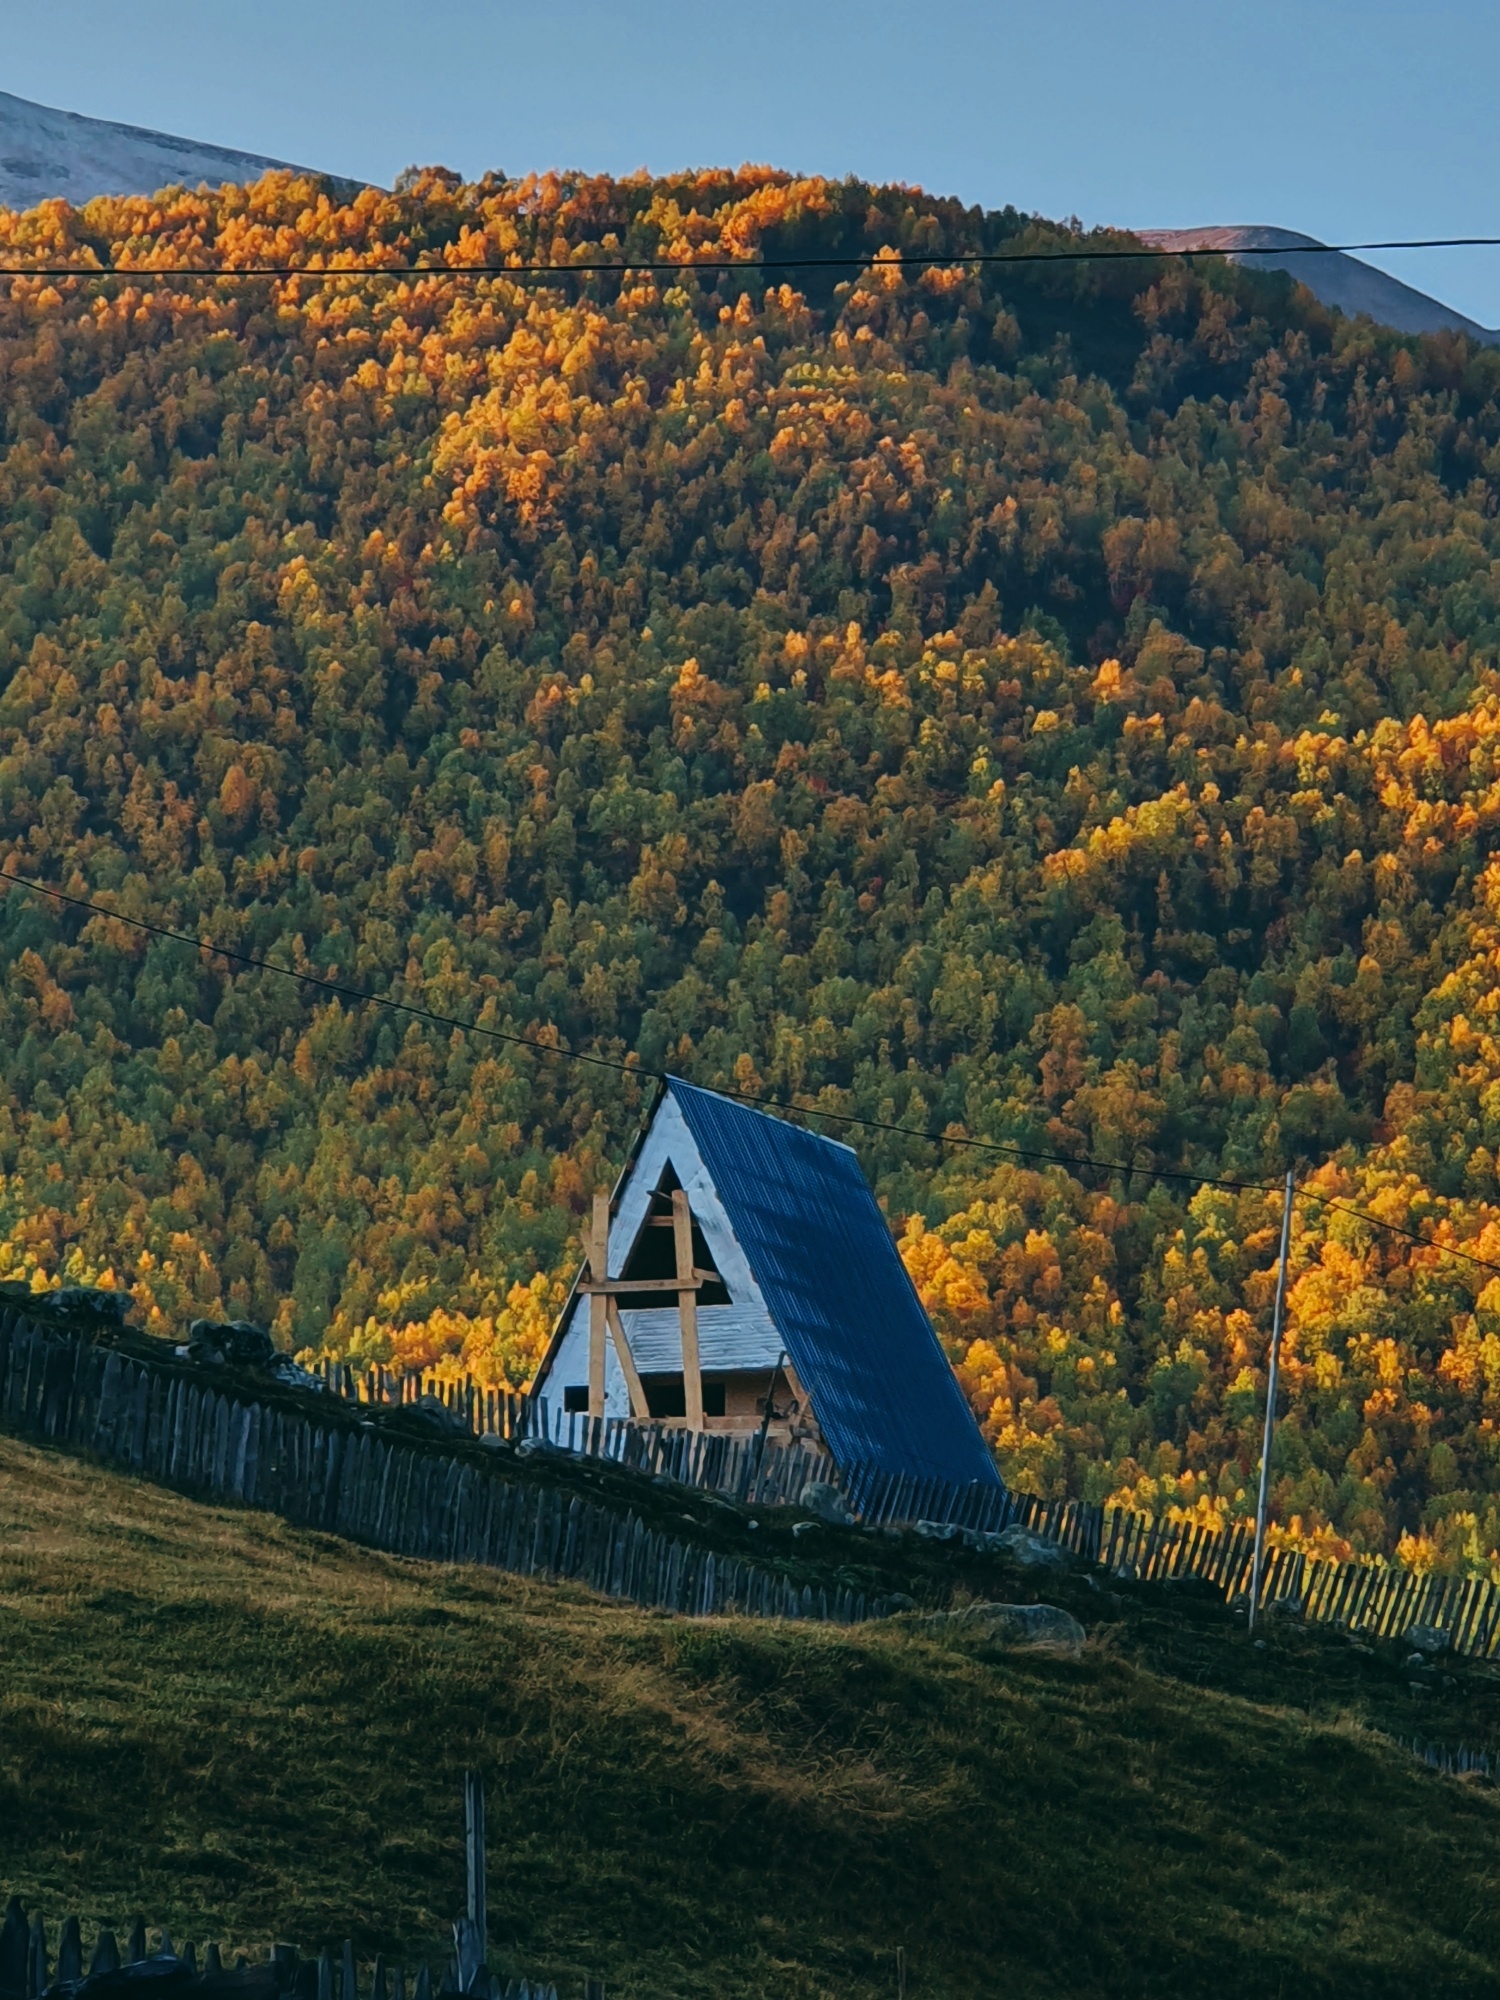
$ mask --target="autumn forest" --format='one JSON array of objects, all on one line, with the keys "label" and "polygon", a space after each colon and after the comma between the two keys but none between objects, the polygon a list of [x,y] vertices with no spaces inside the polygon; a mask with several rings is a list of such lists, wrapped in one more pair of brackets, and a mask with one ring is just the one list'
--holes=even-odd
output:
[{"label": "autumn forest", "polygon": [[[1290,282],[1203,259],[1067,260],[1075,230],[890,189],[747,170],[686,177],[460,182],[435,169],[351,198],[310,179],[0,215],[6,264],[139,267],[139,277],[10,279],[0,306],[0,867],[152,922],[510,1035],[605,1055],[623,1068],[584,1065],[324,994],[9,888],[0,904],[0,1276],[127,1286],[157,1332],[202,1314],[256,1317],[293,1348],[526,1381],[575,1263],[588,1198],[621,1164],[660,1071],[949,1137],[848,1129],[1009,1480],[1222,1521],[1252,1507],[1284,1169],[1298,1171],[1276,1513],[1287,1534],[1452,1569],[1500,1564],[1500,352],[1343,321]],[[681,270],[477,277],[466,264],[634,262]],[[307,265],[289,279],[152,276],[149,271]],[[336,274],[419,262],[431,275]]]}]

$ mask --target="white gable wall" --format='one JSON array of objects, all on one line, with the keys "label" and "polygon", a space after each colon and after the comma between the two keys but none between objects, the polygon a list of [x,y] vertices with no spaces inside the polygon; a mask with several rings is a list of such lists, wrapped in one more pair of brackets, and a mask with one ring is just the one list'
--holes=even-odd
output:
[{"label": "white gable wall", "polygon": [[622,1194],[611,1230],[609,1276],[622,1275],[647,1215],[651,1198],[670,1163],[685,1191],[718,1270],[736,1304],[754,1304],[765,1310],[763,1301],[697,1147],[674,1099],[667,1095],[651,1125]]},{"label": "white gable wall", "polygon": [[[555,1435],[557,1422],[564,1406],[564,1387],[587,1384],[589,1369],[589,1316],[587,1299],[577,1300],[567,1328],[553,1356],[552,1363],[545,1377],[538,1380],[535,1392],[541,1400],[551,1406],[548,1411],[549,1431]],[[611,1337],[606,1335],[605,1366],[605,1415],[611,1418],[630,1417],[628,1392]]]},{"label": "white gable wall", "polygon": [[[777,1364],[783,1345],[695,1143],[675,1101],[669,1094],[663,1101],[633,1165],[611,1223],[609,1276],[621,1277],[648,1215],[652,1195],[670,1165],[683,1187],[716,1269],[727,1287],[732,1304],[698,1307],[700,1362],[705,1373],[770,1370]],[[622,1310],[621,1317],[638,1370],[643,1374],[681,1373],[682,1360],[679,1317],[675,1301],[662,1307]],[[573,1301],[568,1324],[536,1388],[537,1395],[556,1406],[551,1415],[554,1426],[563,1408],[563,1388],[588,1383],[589,1300],[580,1296]],[[629,1417],[628,1393],[611,1337],[606,1336],[606,1416]]]}]

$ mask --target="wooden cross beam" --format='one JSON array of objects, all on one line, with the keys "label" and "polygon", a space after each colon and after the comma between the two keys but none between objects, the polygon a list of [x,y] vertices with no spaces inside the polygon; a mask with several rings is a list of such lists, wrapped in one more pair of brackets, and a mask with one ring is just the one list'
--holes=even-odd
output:
[{"label": "wooden cross beam", "polygon": [[605,1331],[613,1340],[619,1364],[626,1383],[632,1416],[640,1422],[649,1419],[649,1407],[616,1304],[617,1294],[639,1288],[608,1278],[609,1232],[609,1197],[601,1192],[595,1196],[589,1263],[590,1276],[578,1287],[590,1300],[589,1391],[589,1417],[602,1420],[605,1414]]},{"label": "wooden cross beam", "polygon": [[644,1421],[650,1414],[616,1302],[622,1296],[644,1293],[677,1294],[680,1323],[686,1424],[691,1431],[704,1429],[702,1378],[697,1321],[697,1293],[706,1285],[721,1282],[717,1273],[694,1265],[691,1212],[686,1192],[678,1188],[671,1195],[676,1275],[666,1279],[631,1279],[609,1277],[609,1197],[601,1191],[594,1199],[587,1275],[578,1283],[578,1291],[589,1298],[589,1418],[602,1420],[605,1414],[605,1335],[612,1337],[629,1393],[632,1415]]},{"label": "wooden cross beam", "polygon": [[696,1292],[708,1284],[721,1282],[717,1273],[695,1269],[687,1280],[677,1277],[662,1279],[630,1279],[622,1277],[599,1282],[591,1278],[580,1281],[578,1288],[580,1293],[590,1295],[601,1293],[607,1296],[620,1296],[638,1293],[666,1293],[679,1294],[684,1291]]},{"label": "wooden cross beam", "polygon": [[607,1326],[607,1297],[604,1288],[608,1284],[609,1195],[599,1191],[594,1198],[590,1254],[591,1280],[589,1347],[589,1417],[602,1422],[605,1415],[605,1342]]},{"label": "wooden cross beam", "polygon": [[630,1348],[615,1299],[609,1296],[606,1300],[606,1313],[621,1369],[626,1381],[632,1416],[638,1421],[648,1421],[650,1414],[645,1392]]},{"label": "wooden cross beam", "polygon": [[679,1188],[672,1192],[672,1214],[677,1271],[676,1286],[678,1293],[686,1423],[689,1430],[701,1432],[704,1427],[702,1380],[697,1327],[697,1293],[701,1283],[694,1266],[691,1210],[686,1192]]}]

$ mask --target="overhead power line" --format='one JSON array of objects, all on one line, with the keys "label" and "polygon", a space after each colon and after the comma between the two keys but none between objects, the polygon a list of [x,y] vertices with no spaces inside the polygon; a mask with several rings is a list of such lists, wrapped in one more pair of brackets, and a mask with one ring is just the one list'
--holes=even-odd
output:
[{"label": "overhead power line", "polygon": [[377,1005],[419,1020],[556,1057],[649,1078],[662,1074],[638,1065],[453,1017],[329,978],[282,965],[213,940],[208,940],[111,909],[99,903],[27,879],[0,867],[0,879],[54,901],[123,924],[131,929],[257,970],[274,973],[342,998]]},{"label": "overhead power line", "polygon": [[1316,1202],[1324,1207],[1406,1238],[1425,1247],[1500,1274],[1500,1264],[1448,1244],[1439,1242],[1409,1227],[1381,1218],[1310,1189],[1297,1188],[1294,1199]]},{"label": "overhead power line", "polygon": [[668,274],[828,269],[885,269],[1185,259],[1206,256],[1259,258],[1410,250],[1500,247],[1500,235],[1294,245],[1276,248],[1220,247],[1085,246],[1005,251],[898,252],[888,257],[876,252],[821,254],[764,254],[754,258],[629,259],[463,263],[309,264],[214,266],[201,264],[142,266],[111,264],[0,265],[0,278],[175,280],[310,279],[501,278]]},{"label": "overhead power line", "polygon": [[[342,999],[380,1007],[435,1026],[526,1049],[555,1060],[575,1062],[650,1081],[668,1081],[668,1072],[643,1065],[637,1060],[614,1058],[454,1016],[273,961],[128,914],[0,868],[0,879],[45,898],[214,957],[287,978]],[[1116,1173],[1249,1190],[1260,1186],[1166,1168],[1131,1166],[926,1129],[813,1106],[801,1106],[723,1085],[718,1093],[778,1115],[790,1112],[925,1141],[940,1147],[964,1146],[1004,1156],[1070,1167],[1087,1166]]]},{"label": "overhead power line", "polygon": [[[556,1060],[579,1063],[650,1081],[667,1082],[670,1074],[629,1059],[618,1059],[474,1022],[288,966],[113,909],[92,900],[39,883],[0,866],[0,879],[38,896],[246,968],[272,973],[343,999],[380,1007],[432,1025],[525,1049]],[[718,1093],[783,1118],[789,1113],[924,1141],[941,1149],[962,1147],[1012,1159],[1109,1173],[1242,1192],[1279,1193],[1273,1185],[1156,1166],[1105,1160],[1089,1155],[1069,1155],[887,1121],[821,1107],[797,1105],[727,1086],[716,1086]],[[1313,1201],[1375,1227],[1500,1275],[1500,1265],[1309,1189],[1297,1189],[1295,1199]]]}]

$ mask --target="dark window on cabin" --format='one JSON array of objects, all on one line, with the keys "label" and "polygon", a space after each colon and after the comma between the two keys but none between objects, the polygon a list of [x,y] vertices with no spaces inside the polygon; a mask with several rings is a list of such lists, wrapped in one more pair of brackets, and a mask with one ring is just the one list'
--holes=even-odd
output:
[{"label": "dark window on cabin", "polygon": [[[686,1417],[685,1387],[682,1376],[643,1377],[643,1385],[650,1415],[653,1419],[662,1420]],[[725,1413],[726,1384],[722,1381],[705,1380],[702,1385],[703,1411],[705,1416],[722,1417]]]},{"label": "dark window on cabin", "polygon": [[564,1388],[564,1412],[587,1414],[589,1407],[589,1390],[587,1385],[569,1385]]},{"label": "dark window on cabin", "polygon": [[683,1418],[686,1414],[685,1391],[681,1376],[673,1378],[643,1378],[643,1384],[650,1416],[655,1419]]},{"label": "dark window on cabin", "polygon": [[[680,1184],[672,1168],[668,1166],[657,1191],[653,1194],[648,1213],[624,1269],[623,1279],[666,1279],[677,1276],[671,1194]],[[619,1295],[618,1304],[628,1308],[672,1308],[677,1302],[671,1291]],[[699,1223],[694,1217],[692,1235],[694,1268],[702,1270],[716,1269]],[[699,1306],[730,1304],[730,1295],[721,1281],[703,1285],[696,1295]]]}]

